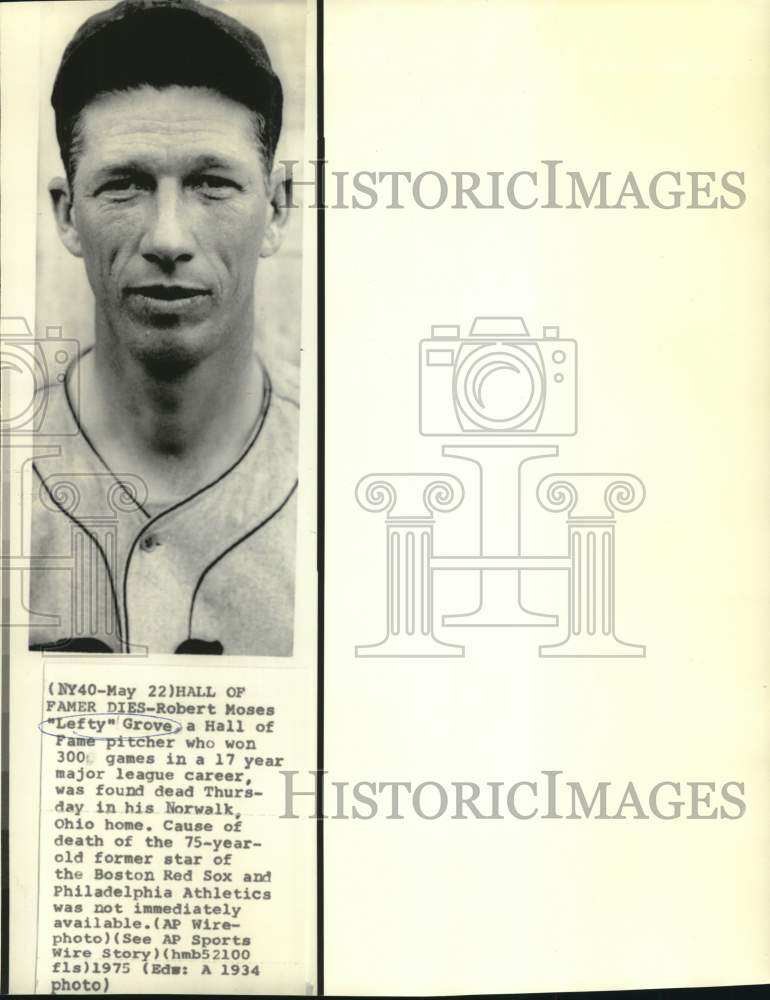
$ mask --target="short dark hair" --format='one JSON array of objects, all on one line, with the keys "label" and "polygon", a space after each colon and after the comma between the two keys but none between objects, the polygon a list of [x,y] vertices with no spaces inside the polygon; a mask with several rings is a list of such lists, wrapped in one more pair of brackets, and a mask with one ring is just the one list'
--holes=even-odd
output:
[{"label": "short dark hair", "polygon": [[81,112],[96,96],[150,86],[159,89],[175,85],[212,89],[248,107],[255,114],[255,130],[267,170],[271,168],[282,125],[283,90],[261,38],[241,22],[194,0],[123,0],[115,6],[84,21],[65,49],[53,88],[51,102],[55,112],[57,140],[70,183],[74,176],[81,134]]}]

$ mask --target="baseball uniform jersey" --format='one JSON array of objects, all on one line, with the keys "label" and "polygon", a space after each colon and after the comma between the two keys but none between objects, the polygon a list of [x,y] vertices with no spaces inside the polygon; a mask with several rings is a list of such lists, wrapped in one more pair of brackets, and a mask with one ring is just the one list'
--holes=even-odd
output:
[{"label": "baseball uniform jersey", "polygon": [[109,469],[79,424],[71,396],[72,366],[65,382],[47,387],[45,418],[36,440],[32,482],[32,556],[30,566],[30,648],[61,651],[143,653],[193,653],[288,656],[293,649],[298,405],[266,379],[262,408],[253,436],[242,455],[225,473],[181,501],[157,511],[147,506],[146,488],[138,474]]}]

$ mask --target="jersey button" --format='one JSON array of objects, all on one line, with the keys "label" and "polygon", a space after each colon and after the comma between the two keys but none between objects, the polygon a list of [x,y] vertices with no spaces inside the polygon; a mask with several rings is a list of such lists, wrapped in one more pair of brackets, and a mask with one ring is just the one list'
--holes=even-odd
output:
[{"label": "jersey button", "polygon": [[147,534],[141,539],[140,546],[146,552],[150,552],[154,550],[159,543],[157,537],[151,534]]}]

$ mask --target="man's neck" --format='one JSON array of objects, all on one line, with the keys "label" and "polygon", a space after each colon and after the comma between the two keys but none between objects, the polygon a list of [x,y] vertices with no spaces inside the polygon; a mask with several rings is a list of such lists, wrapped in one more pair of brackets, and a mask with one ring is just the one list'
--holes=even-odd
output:
[{"label": "man's neck", "polygon": [[115,474],[134,473],[146,481],[150,507],[163,507],[184,498],[218,477],[237,461],[252,438],[266,389],[264,373],[250,345],[239,352],[216,353],[178,377],[158,377],[134,358],[116,357],[97,342],[93,350],[80,360],[80,423],[98,452]]}]

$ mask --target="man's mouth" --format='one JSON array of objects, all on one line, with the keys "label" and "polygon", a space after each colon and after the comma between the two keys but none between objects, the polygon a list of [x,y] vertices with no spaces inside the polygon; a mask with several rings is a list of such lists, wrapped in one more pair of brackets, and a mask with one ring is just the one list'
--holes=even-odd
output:
[{"label": "man's mouth", "polygon": [[208,289],[192,286],[178,285],[151,284],[142,286],[131,287],[127,290],[129,295],[135,295],[161,302],[181,302],[192,300],[202,296],[207,296],[211,294]]},{"label": "man's mouth", "polygon": [[197,320],[208,314],[213,300],[211,290],[203,287],[176,283],[172,284],[155,283],[138,286],[132,286],[126,289],[127,300],[132,306],[133,311],[145,321],[166,326],[186,321]]}]

